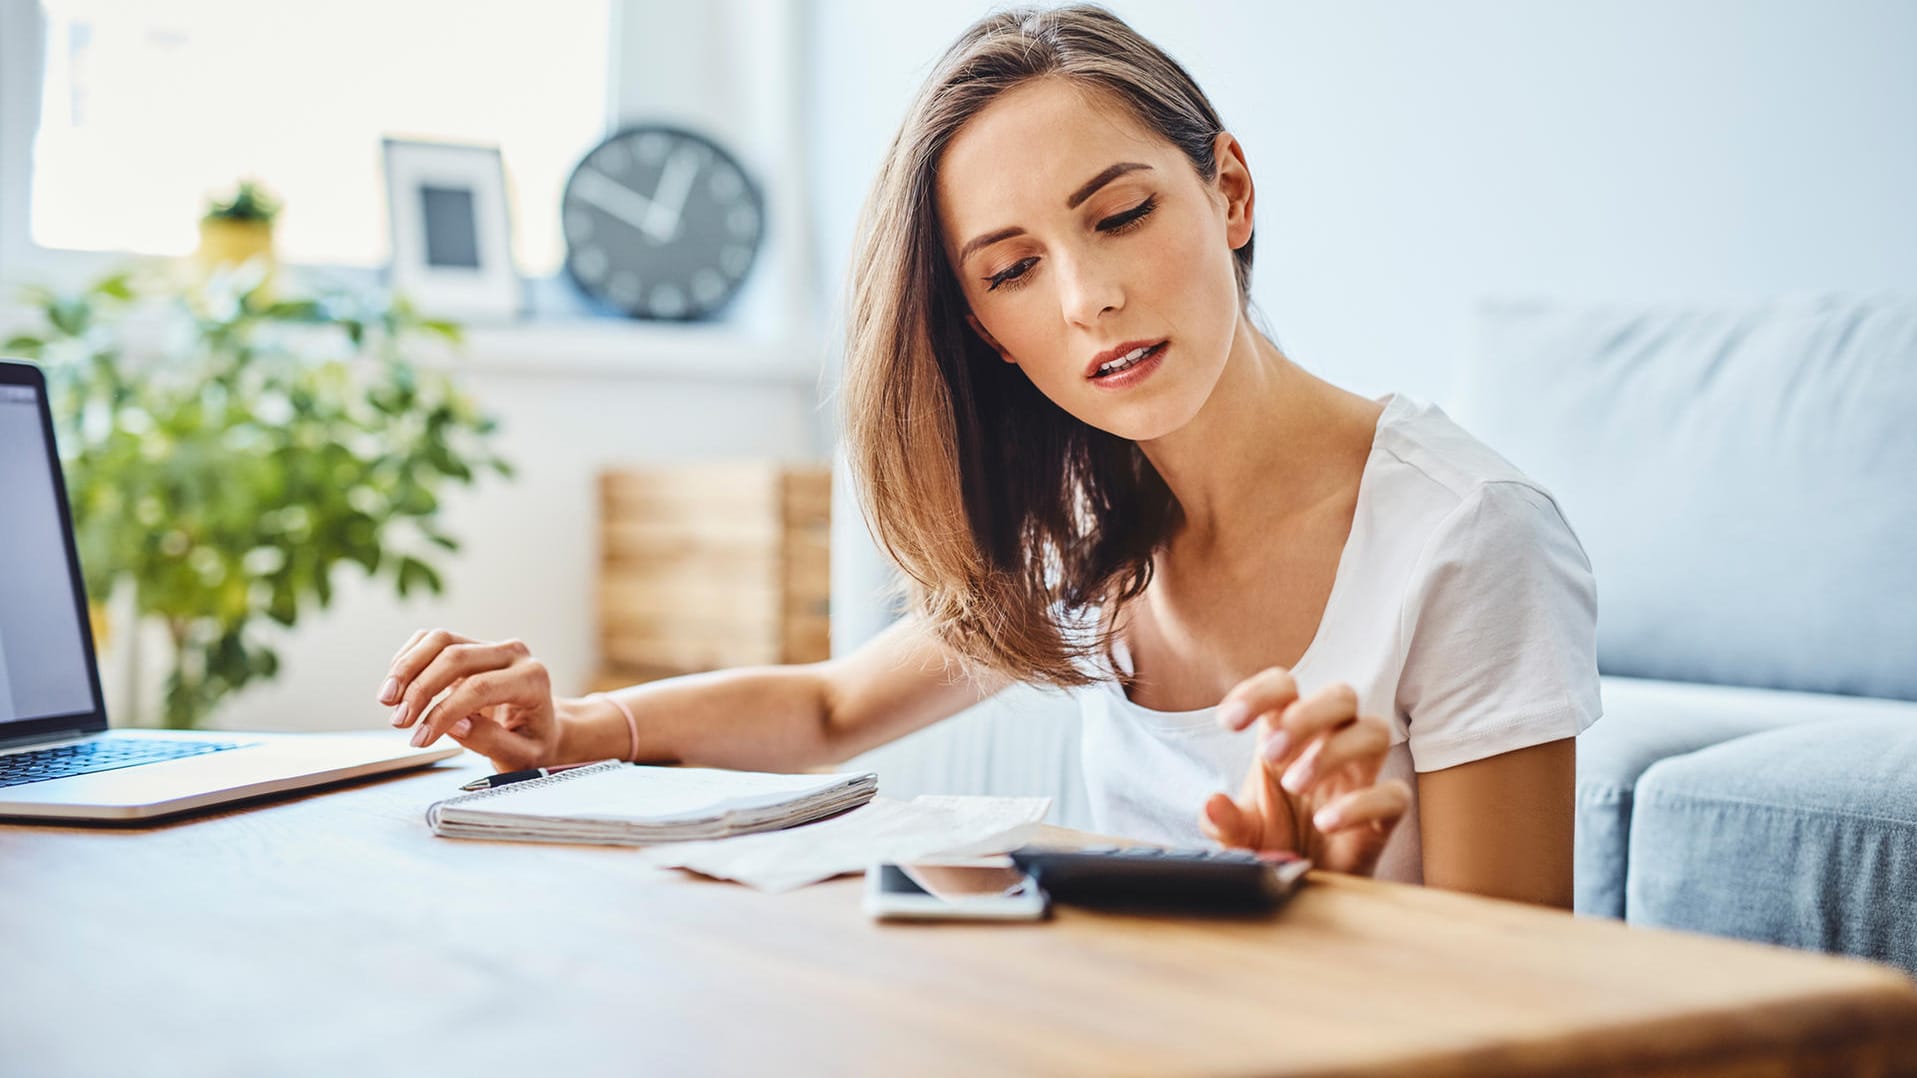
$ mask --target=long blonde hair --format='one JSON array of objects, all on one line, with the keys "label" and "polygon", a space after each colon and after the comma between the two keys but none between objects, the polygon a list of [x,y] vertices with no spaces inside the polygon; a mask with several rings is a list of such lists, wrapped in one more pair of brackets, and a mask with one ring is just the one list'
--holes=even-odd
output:
[{"label": "long blonde hair", "polygon": [[[935,168],[959,128],[998,96],[1030,79],[1061,78],[1103,95],[1183,152],[1204,182],[1218,175],[1213,142],[1224,126],[1204,94],[1179,64],[1111,13],[1093,5],[997,12],[974,23],[946,52],[909,108],[866,202],[852,268],[842,400],[845,442],[862,509],[879,544],[900,567],[915,610],[965,662],[1028,682],[1073,687],[1110,675],[1108,618],[1104,632],[1071,632],[1066,623],[1092,605],[1115,607],[1141,594],[1151,579],[1152,557],[1178,521],[1178,505],[1137,444],[1085,424],[1046,399],[1017,367],[1003,363],[966,323],[967,304],[943,251],[935,202]],[[1253,245],[1248,240],[1234,255],[1242,306],[1249,284]]]}]

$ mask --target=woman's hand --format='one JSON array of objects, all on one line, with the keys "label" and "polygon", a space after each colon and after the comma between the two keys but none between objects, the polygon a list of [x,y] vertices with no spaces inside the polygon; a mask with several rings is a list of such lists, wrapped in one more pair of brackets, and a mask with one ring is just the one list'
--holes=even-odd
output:
[{"label": "woman's hand", "polygon": [[1284,849],[1306,856],[1319,868],[1360,875],[1371,875],[1390,835],[1411,804],[1412,791],[1402,780],[1376,781],[1390,745],[1390,727],[1382,718],[1358,716],[1358,696],[1349,685],[1335,684],[1302,699],[1288,670],[1274,666],[1242,682],[1228,693],[1218,712],[1220,725],[1240,731],[1257,721],[1261,730],[1258,756],[1248,773],[1237,801],[1220,792],[1208,800],[1200,817],[1204,832],[1223,845],[1257,850]]},{"label": "woman's hand", "polygon": [[417,726],[412,745],[425,747],[444,734],[488,757],[501,772],[558,762],[560,727],[547,670],[520,640],[485,643],[441,629],[418,631],[396,655],[378,696],[381,704],[396,705],[390,722],[397,728]]}]

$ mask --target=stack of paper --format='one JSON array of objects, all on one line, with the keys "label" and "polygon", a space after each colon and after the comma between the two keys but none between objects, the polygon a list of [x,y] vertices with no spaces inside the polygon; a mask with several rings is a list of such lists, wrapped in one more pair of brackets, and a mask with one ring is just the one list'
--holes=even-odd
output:
[{"label": "stack of paper", "polygon": [[485,839],[633,845],[718,838],[787,828],[832,816],[867,803],[877,791],[876,774],[792,775],[690,768],[634,766],[611,760],[541,778],[458,796],[431,805],[426,820],[442,836]]},{"label": "stack of paper", "polygon": [[710,876],[734,880],[765,891],[785,891],[845,873],[859,872],[878,862],[903,862],[934,857],[968,857],[1004,853],[1023,845],[1050,806],[1050,799],[922,795],[908,803],[880,797],[854,812],[796,829],[717,840],[660,845],[641,852],[646,861],[662,867],[682,867]]}]

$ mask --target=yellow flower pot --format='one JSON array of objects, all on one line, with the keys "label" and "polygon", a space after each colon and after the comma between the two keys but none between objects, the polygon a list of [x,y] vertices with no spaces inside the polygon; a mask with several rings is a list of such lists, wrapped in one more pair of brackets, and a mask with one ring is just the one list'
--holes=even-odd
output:
[{"label": "yellow flower pot", "polygon": [[276,264],[273,248],[273,227],[271,221],[237,220],[210,217],[200,220],[200,242],[198,258],[204,272],[235,268],[253,259],[263,259],[266,272],[260,287],[260,298],[266,298],[270,295]]}]

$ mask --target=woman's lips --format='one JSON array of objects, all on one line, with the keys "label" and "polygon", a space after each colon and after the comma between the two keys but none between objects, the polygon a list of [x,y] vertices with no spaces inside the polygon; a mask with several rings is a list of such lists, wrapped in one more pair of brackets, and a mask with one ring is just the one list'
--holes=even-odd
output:
[{"label": "woman's lips", "polygon": [[1163,341],[1151,348],[1143,357],[1124,369],[1108,374],[1093,376],[1090,380],[1099,388],[1113,390],[1124,389],[1142,382],[1160,367],[1169,348],[1169,341]]},{"label": "woman's lips", "polygon": [[1101,368],[1142,350],[1164,343],[1164,340],[1134,339],[1114,346],[1094,356],[1085,367],[1085,374],[1088,378],[1097,376]]}]

